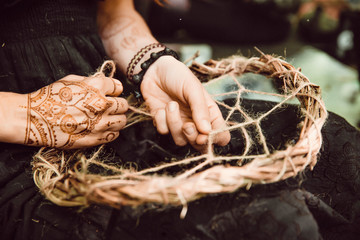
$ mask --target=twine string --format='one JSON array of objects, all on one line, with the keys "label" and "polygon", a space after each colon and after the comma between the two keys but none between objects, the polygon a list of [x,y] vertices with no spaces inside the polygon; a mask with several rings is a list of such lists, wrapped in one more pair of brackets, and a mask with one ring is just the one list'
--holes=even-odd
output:
[{"label": "twine string", "polygon": [[[134,206],[149,202],[163,204],[182,205],[181,218],[186,215],[187,203],[212,193],[232,192],[243,187],[247,189],[256,184],[265,184],[280,181],[298,174],[308,167],[312,169],[315,165],[322,143],[321,129],[327,119],[327,112],[321,99],[319,87],[312,83],[297,69],[281,58],[266,55],[259,51],[261,56],[249,58],[235,56],[218,61],[211,60],[203,64],[197,63],[194,59],[190,68],[197,74],[213,78],[212,83],[229,76],[238,90],[214,95],[213,97],[235,97],[235,102],[233,106],[229,106],[225,102],[214,100],[220,105],[228,110],[226,118],[227,126],[222,129],[215,130],[210,133],[208,151],[204,154],[164,163],[159,160],[159,165],[138,171],[134,168],[124,165],[114,166],[105,163],[101,156],[102,146],[89,158],[80,151],[73,153],[67,153],[52,149],[42,149],[33,157],[33,177],[36,184],[44,195],[50,200],[61,206],[85,206],[92,203],[99,203],[119,208],[125,205],[130,205]],[[263,130],[260,123],[271,114],[276,114],[276,110],[286,106],[290,99],[298,98],[302,114],[301,119],[301,128],[297,142],[287,145],[286,149],[270,150]],[[238,131],[242,134],[244,141],[244,151],[239,155],[216,155],[212,147],[215,135],[223,131]],[[282,85],[282,94],[274,93],[266,93],[247,89],[238,82],[237,77],[245,73],[253,73],[260,74],[272,79]],[[241,105],[241,98],[244,93],[254,93],[282,97],[281,101],[275,104],[272,108],[261,115],[252,114],[243,109]],[[127,127],[152,118],[145,106],[128,99],[130,104]],[[112,77],[115,71],[115,66],[113,62],[105,62],[95,75],[104,74],[105,70]],[[102,175],[91,172],[92,165],[111,171],[112,175]],[[166,169],[176,166],[185,169],[174,176],[166,175]],[[250,155],[251,149],[256,142],[262,147],[262,152],[257,155]],[[254,126],[257,133],[255,138],[249,131],[248,126]],[[240,114],[242,120],[237,122],[233,119],[235,114]]]}]

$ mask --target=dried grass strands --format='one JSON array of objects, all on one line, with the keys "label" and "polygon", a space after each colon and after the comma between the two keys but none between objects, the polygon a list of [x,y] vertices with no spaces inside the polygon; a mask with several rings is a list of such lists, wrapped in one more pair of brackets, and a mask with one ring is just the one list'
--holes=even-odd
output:
[{"label": "dried grass strands", "polygon": [[[204,64],[193,62],[191,69],[204,79],[215,77],[231,76],[238,88],[236,95],[236,102],[234,106],[229,106],[222,102],[217,102],[229,110],[226,120],[229,125],[223,129],[210,132],[208,153],[202,155],[164,164],[140,171],[129,168],[119,168],[107,165],[99,159],[100,148],[91,158],[87,158],[80,151],[69,156],[56,150],[41,151],[33,158],[34,181],[46,197],[55,203],[62,206],[76,206],[96,203],[119,207],[126,205],[137,205],[150,202],[163,204],[184,205],[182,216],[186,213],[187,203],[213,193],[233,192],[240,188],[245,187],[249,188],[253,184],[263,184],[275,182],[294,176],[308,167],[314,168],[322,143],[321,129],[327,117],[327,112],[321,99],[319,87],[309,81],[300,71],[281,59],[261,53],[261,57],[247,58],[236,56],[219,61],[212,60]],[[261,121],[295,97],[299,100],[303,115],[302,126],[298,140],[294,145],[290,145],[284,150],[270,151],[260,125]],[[277,84],[282,86],[284,100],[262,115],[254,117],[248,114],[241,108],[241,93],[252,91],[245,89],[234,77],[247,72],[261,74],[273,79]],[[215,154],[211,147],[215,134],[225,130],[242,132],[245,139],[245,149],[241,156],[220,156]],[[91,165],[99,166],[105,169],[110,169],[117,173],[111,176],[95,175],[88,170]],[[160,175],[159,172],[172,166],[181,166],[187,170],[175,176]],[[149,115],[145,110],[132,107],[132,122],[142,120],[144,115]],[[254,156],[249,154],[252,144],[257,140],[263,148],[263,154]],[[254,125],[259,137],[255,140],[251,138],[246,126]],[[230,121],[231,117],[235,112],[240,113],[245,120],[241,122]],[[239,166],[230,166],[218,164],[225,162],[232,162],[236,160]],[[235,92],[220,94],[233,96]],[[247,164],[243,164],[246,159]]]}]

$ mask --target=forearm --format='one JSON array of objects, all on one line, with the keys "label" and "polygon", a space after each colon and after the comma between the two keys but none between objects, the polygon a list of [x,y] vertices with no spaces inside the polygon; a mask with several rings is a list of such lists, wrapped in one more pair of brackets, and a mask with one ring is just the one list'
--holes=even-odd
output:
[{"label": "forearm", "polygon": [[24,143],[25,137],[27,118],[27,97],[26,95],[7,92],[0,92],[0,142],[4,142],[22,144]]},{"label": "forearm", "polygon": [[[127,66],[133,57],[140,49],[149,44],[158,42],[152,35],[148,27],[140,15],[134,10],[133,0],[107,0],[99,4],[98,17],[98,22],[99,32],[106,51],[110,58],[116,62],[120,70],[125,73]],[[135,71],[135,72],[139,70],[139,65]]]}]

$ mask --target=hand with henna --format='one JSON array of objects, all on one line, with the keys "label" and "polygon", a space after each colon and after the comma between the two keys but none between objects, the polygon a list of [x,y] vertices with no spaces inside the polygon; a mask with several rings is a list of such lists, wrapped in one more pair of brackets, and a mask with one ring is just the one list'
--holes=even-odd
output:
[{"label": "hand with henna", "polygon": [[126,118],[124,114],[127,111],[128,105],[126,100],[118,97],[123,90],[122,85],[119,80],[102,76],[85,77],[74,75],[68,75],[62,79],[29,94],[25,94],[5,93],[0,95],[1,99],[11,103],[8,107],[2,106],[9,109],[2,109],[0,113],[6,113],[0,121],[9,123],[10,128],[0,134],[0,140],[5,142],[18,143],[35,146],[44,146],[65,149],[79,148],[93,146],[109,142],[115,140],[119,135],[119,131],[126,125]]}]

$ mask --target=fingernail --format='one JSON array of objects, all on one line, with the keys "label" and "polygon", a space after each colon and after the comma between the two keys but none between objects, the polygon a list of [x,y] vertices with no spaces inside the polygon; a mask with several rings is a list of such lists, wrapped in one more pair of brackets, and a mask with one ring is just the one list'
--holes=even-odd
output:
[{"label": "fingernail", "polygon": [[210,121],[204,120],[202,122],[203,127],[205,131],[210,132],[212,129],[210,123],[208,122]]},{"label": "fingernail", "polygon": [[174,112],[176,109],[176,103],[174,102],[170,102],[169,105],[169,110],[170,112]]},{"label": "fingernail", "polygon": [[184,129],[184,130],[187,135],[190,135],[194,133],[195,132],[195,128],[192,126],[190,126]]}]

